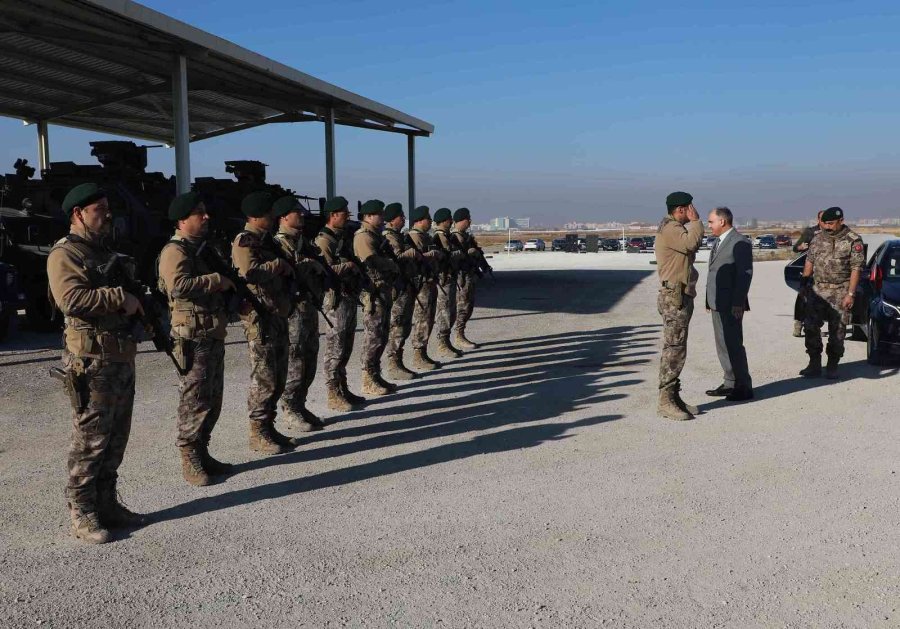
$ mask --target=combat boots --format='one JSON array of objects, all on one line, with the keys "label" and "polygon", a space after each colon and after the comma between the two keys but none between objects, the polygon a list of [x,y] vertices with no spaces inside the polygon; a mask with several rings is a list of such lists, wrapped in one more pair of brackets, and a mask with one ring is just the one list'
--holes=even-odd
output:
[{"label": "combat boots", "polygon": [[72,531],[75,538],[90,544],[103,544],[111,541],[111,535],[108,529],[101,524],[98,514],[94,511],[84,511],[77,506],[72,505],[70,514],[72,526]]},{"label": "combat boots", "polygon": [[366,398],[356,395],[349,390],[346,374],[339,379],[339,384],[345,398],[354,406],[361,406],[366,402]]},{"label": "combat boots", "polygon": [[216,476],[230,473],[233,468],[232,464],[221,462],[214,458],[209,452],[208,446],[210,439],[210,435],[206,435],[202,438],[201,445],[202,448],[201,452],[203,468],[207,471],[208,474]]},{"label": "combat boots", "polygon": [[809,363],[806,368],[800,371],[799,375],[808,378],[820,377],[822,372],[822,365],[821,354],[811,354],[809,358]]},{"label": "combat boots", "polygon": [[249,447],[251,451],[259,452],[268,455],[284,454],[287,450],[280,445],[273,439],[271,434],[267,425],[262,422],[255,421],[251,421],[249,425],[250,432],[249,435]]},{"label": "combat boots", "polygon": [[303,405],[300,410],[301,415],[305,423],[311,425],[314,430],[321,430],[326,426],[326,422],[324,421],[318,416]]},{"label": "combat boots", "polygon": [[111,529],[135,527],[145,525],[148,519],[145,515],[134,513],[121,503],[118,496],[114,485],[104,484],[98,488],[98,498],[97,513],[103,525]]},{"label": "combat boots", "polygon": [[478,348],[478,345],[466,338],[464,330],[457,329],[454,340],[456,347],[464,349],[474,349]]},{"label": "combat boots", "polygon": [[802,321],[796,321],[795,319],[793,326],[793,337],[803,337],[804,335]]},{"label": "combat boots", "polygon": [[694,419],[693,415],[679,406],[677,402],[677,391],[671,388],[659,389],[658,412],[659,415],[666,418],[679,421],[684,421]]},{"label": "combat boots", "polygon": [[275,427],[274,420],[270,420],[267,424],[267,428],[272,441],[281,446],[287,451],[295,449],[301,442],[300,438],[293,437],[289,437],[279,432]]},{"label": "combat boots", "polygon": [[431,371],[440,368],[441,364],[431,359],[427,354],[426,348],[415,348],[413,352],[412,366],[417,369],[423,371]]},{"label": "combat boots", "polygon": [[683,410],[692,415],[697,415],[699,412],[699,408],[696,406],[688,404],[681,399],[680,394],[680,386],[674,389],[674,394],[673,398],[676,404]]},{"label": "combat boots", "polygon": [[382,396],[387,395],[392,392],[379,382],[375,373],[370,371],[362,371],[362,392],[367,395],[376,396]]},{"label": "combat boots", "polygon": [[344,395],[344,394],[338,382],[333,382],[326,385],[327,391],[328,407],[332,410],[346,412],[354,410],[354,406],[350,402]]},{"label": "combat boots", "polygon": [[206,486],[211,484],[211,480],[203,465],[201,448],[195,443],[179,447],[180,451],[183,477],[190,484],[194,486]]},{"label": "combat boots", "polygon": [[406,368],[402,362],[402,355],[399,353],[386,357],[386,369],[390,378],[394,380],[411,380],[416,378],[417,374]]},{"label": "combat boots", "polygon": [[841,357],[829,356],[827,361],[825,373],[825,377],[828,379],[834,380],[838,379],[838,366],[840,358]]},{"label": "combat boots", "polygon": [[285,424],[287,428],[295,429],[301,432],[310,432],[323,429],[325,425],[321,419],[313,413],[304,407],[300,407],[299,413],[290,409],[284,409],[283,413],[285,417]]},{"label": "combat boots", "polygon": [[464,354],[451,345],[449,335],[438,337],[437,344],[437,355],[442,358],[458,358],[463,356]]}]

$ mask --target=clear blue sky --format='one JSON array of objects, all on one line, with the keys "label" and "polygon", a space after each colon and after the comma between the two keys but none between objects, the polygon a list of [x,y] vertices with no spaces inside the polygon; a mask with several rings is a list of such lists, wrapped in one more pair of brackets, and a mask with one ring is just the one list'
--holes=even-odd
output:
[{"label": "clear blue sky", "polygon": [[[744,2],[581,2],[383,2],[147,0],[146,5],[323,79],[434,123],[435,136],[419,141],[419,203],[472,207],[478,221],[499,215],[530,216],[546,221],[651,218],[661,214],[664,196],[675,188],[691,191],[702,209],[725,202],[739,215],[804,217],[827,205],[841,204],[851,216],[896,216],[900,210],[900,81],[900,3],[890,2]],[[318,123],[265,127],[192,145],[193,175],[225,176],[221,161],[252,157],[270,164],[270,178],[314,196],[324,194],[323,131]],[[349,197],[406,201],[405,137],[338,128],[338,192]],[[20,154],[36,161],[34,129],[0,118],[0,159],[7,168]],[[91,162],[86,142],[98,135],[50,127],[53,159]],[[155,149],[150,166],[171,174],[175,166],[172,150]]]}]

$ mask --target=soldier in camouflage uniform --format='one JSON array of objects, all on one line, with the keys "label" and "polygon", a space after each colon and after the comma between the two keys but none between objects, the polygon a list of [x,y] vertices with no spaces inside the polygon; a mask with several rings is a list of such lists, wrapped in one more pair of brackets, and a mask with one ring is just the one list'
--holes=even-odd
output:
[{"label": "soldier in camouflage uniform", "polygon": [[[795,253],[800,253],[808,250],[810,244],[814,236],[821,230],[822,216],[824,210],[820,210],[817,214],[817,222],[815,226],[807,227],[803,229],[800,236],[794,244],[792,248]],[[803,323],[806,313],[805,291],[799,291],[795,300],[794,313],[793,336],[798,337],[803,337]]]},{"label": "soldier in camouflage uniform", "polygon": [[441,364],[431,359],[427,353],[428,342],[435,320],[436,289],[434,267],[442,258],[441,252],[435,249],[429,232],[431,225],[430,209],[426,206],[420,206],[411,211],[411,221],[414,225],[407,233],[407,243],[423,256],[421,287],[417,295],[414,308],[412,337],[411,342],[414,351],[412,364],[417,370],[428,371],[440,368]]},{"label": "soldier in camouflage uniform", "polygon": [[246,280],[248,287],[266,310],[264,316],[248,305],[242,307],[241,318],[248,343],[248,349],[251,365],[251,384],[248,396],[249,424],[249,446],[251,450],[266,454],[278,454],[291,450],[299,444],[298,440],[281,434],[274,428],[278,401],[284,390],[288,366],[288,317],[292,310],[290,288],[294,273],[292,265],[282,258],[272,235],[275,220],[272,209],[273,199],[269,192],[253,192],[242,200],[241,209],[247,218],[244,230],[236,236],[232,246],[232,261],[240,276]]},{"label": "soldier in camouflage uniform", "polygon": [[406,221],[400,202],[386,205],[384,214],[386,226],[383,235],[388,244],[394,252],[394,256],[401,266],[407,280],[406,284],[394,290],[390,319],[390,327],[388,343],[385,354],[387,373],[393,380],[408,380],[416,378],[416,374],[404,366],[402,359],[404,345],[411,332],[414,306],[418,290],[419,266],[424,259],[414,248],[407,243],[401,231]]},{"label": "soldier in camouflage uniform", "polygon": [[437,286],[435,324],[438,339],[437,348],[438,357],[451,358],[461,357],[463,353],[451,344],[450,337],[456,317],[456,278],[459,271],[459,266],[467,254],[457,248],[455,239],[451,235],[452,216],[449,208],[439,208],[434,215],[435,226],[433,236],[435,243],[444,256],[437,278]]},{"label": "soldier in camouflage uniform", "polygon": [[134,358],[136,351],[133,315],[144,313],[139,299],[122,288],[109,264],[117,255],[104,246],[104,237],[109,234],[112,221],[105,192],[94,184],[82,184],[72,189],[63,200],[62,209],[71,221],[70,233],[54,245],[48,257],[47,270],[52,299],[65,316],[63,361],[66,375],[66,387],[73,405],[73,430],[68,459],[68,479],[66,494],[74,536],[86,542],[98,544],[110,541],[109,528],[136,526],[145,523],[145,517],[131,512],[118,501],[116,488],[119,468],[129,439],[135,388]]},{"label": "soldier in camouflage uniform", "polygon": [[327,201],[323,210],[327,223],[317,235],[316,244],[333,272],[333,280],[326,293],[324,307],[334,327],[326,330],[323,360],[329,408],[341,411],[352,411],[366,401],[350,391],[347,382],[346,366],[352,353],[357,317],[357,307],[361,284],[360,270],[353,260],[352,246],[344,233],[349,216],[348,203],[344,197],[338,196]]},{"label": "soldier in camouflage uniform", "polygon": [[361,295],[363,306],[363,325],[364,333],[361,357],[362,367],[362,390],[365,395],[382,396],[396,391],[396,385],[385,381],[381,374],[381,357],[387,344],[392,303],[392,289],[400,276],[399,266],[384,253],[384,239],[381,232],[384,222],[384,203],[379,200],[369,200],[361,206],[359,213],[361,225],[354,235],[353,242],[354,258],[369,278]]},{"label": "soldier in camouflage uniform", "polygon": [[475,289],[478,273],[479,262],[483,261],[483,254],[474,237],[468,230],[471,223],[471,216],[468,208],[460,208],[453,213],[454,224],[451,235],[460,251],[464,252],[468,259],[468,263],[464,263],[457,274],[457,289],[455,335],[454,342],[456,347],[464,349],[474,349],[479,346],[466,337],[465,332],[467,321],[471,318],[474,308]]},{"label": "soldier in camouflage uniform", "polygon": [[655,242],[657,269],[661,285],[657,302],[659,314],[663,317],[663,344],[660,362],[659,383],[658,414],[669,419],[680,420],[690,420],[698,411],[697,407],[685,403],[680,397],[680,376],[686,360],[688,329],[693,312],[698,274],[693,264],[704,233],[704,227],[692,202],[692,196],[684,192],[672,192],[666,199],[668,214],[659,225]]},{"label": "soldier in camouflage uniform", "polygon": [[306,407],[308,392],[316,374],[319,345],[319,309],[324,295],[324,269],[320,263],[311,257],[314,253],[312,246],[304,236],[305,210],[294,196],[284,196],[273,203],[273,213],[279,221],[279,230],[275,237],[276,244],[280,247],[283,256],[292,263],[299,288],[297,292],[297,302],[288,320],[288,369],[285,388],[281,398],[282,410],[287,426],[305,432],[322,429],[326,424],[320,418]]},{"label": "soldier in camouflage uniform", "polygon": [[228,473],[231,466],[218,461],[209,454],[208,444],[222,408],[226,327],[228,322],[227,306],[222,294],[235,288],[230,279],[212,271],[199,249],[206,246],[209,216],[198,192],[189,192],[175,198],[169,208],[169,219],[177,223],[175,234],[162,250],[159,261],[160,290],[167,295],[171,314],[173,354],[180,363],[181,376],[176,445],[180,448],[183,478],[196,487],[210,484],[212,476]]},{"label": "soldier in camouflage uniform", "polygon": [[804,323],[806,349],[809,356],[809,365],[799,373],[805,377],[817,377],[821,375],[823,345],[821,332],[824,321],[828,323],[828,333],[826,377],[833,380],[838,377],[837,367],[844,352],[844,338],[855,300],[855,294],[861,272],[865,264],[865,250],[861,237],[844,225],[844,213],[840,207],[830,207],[822,213],[822,230],[814,236],[810,243],[803,273],[806,302],[806,317]]}]

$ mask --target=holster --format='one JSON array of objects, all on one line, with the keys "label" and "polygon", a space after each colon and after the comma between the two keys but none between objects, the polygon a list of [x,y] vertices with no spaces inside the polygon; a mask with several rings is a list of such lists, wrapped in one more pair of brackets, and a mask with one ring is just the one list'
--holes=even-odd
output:
[{"label": "holster", "polygon": [[49,371],[50,376],[62,382],[71,404],[76,413],[81,414],[87,409],[90,397],[88,388],[83,375],[78,375],[71,369],[66,370],[56,367],[52,367]]},{"label": "holster", "polygon": [[172,349],[173,357],[178,367],[182,373],[187,373],[192,369],[194,354],[194,341],[176,336],[173,340],[173,345]]}]

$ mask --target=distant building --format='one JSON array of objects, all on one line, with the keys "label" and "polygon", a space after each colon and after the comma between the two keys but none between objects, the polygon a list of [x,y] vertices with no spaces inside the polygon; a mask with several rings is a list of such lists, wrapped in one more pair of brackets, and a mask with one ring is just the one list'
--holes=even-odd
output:
[{"label": "distant building", "polygon": [[517,218],[511,219],[512,225],[514,227],[522,229],[529,229],[531,225],[531,219],[528,217],[521,218]]},{"label": "distant building", "polygon": [[510,229],[512,227],[511,223],[511,219],[508,217],[500,217],[491,219],[490,223],[490,229],[498,231]]}]

